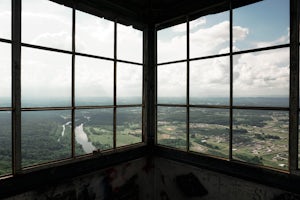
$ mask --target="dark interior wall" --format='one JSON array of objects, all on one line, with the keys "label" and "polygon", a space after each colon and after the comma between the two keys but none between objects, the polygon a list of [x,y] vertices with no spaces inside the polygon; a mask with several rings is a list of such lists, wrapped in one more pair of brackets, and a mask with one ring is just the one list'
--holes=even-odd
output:
[{"label": "dark interior wall", "polygon": [[153,189],[153,165],[145,158],[141,158],[127,162],[88,174],[71,179],[63,181],[60,183],[45,186],[14,196],[4,199],[7,200],[76,200],[110,200],[117,199],[115,200],[128,199],[133,200],[137,199],[148,200],[152,199]]},{"label": "dark interior wall", "polygon": [[274,188],[248,181],[226,175],[186,164],[173,161],[164,158],[156,157],[152,160],[144,157],[117,165],[91,173],[63,181],[59,183],[45,186],[14,196],[4,199],[5,200],[106,200],[194,200],[198,199],[209,200],[219,200],[223,199],[230,200],[272,200],[291,199],[295,200],[300,199],[300,197],[280,189]]},{"label": "dark interior wall", "polygon": [[[280,189],[274,188],[248,181],[211,171],[203,169],[182,163],[177,162],[162,158],[156,157],[154,162],[155,166],[154,170],[155,178],[155,190],[154,199],[175,200],[194,200],[198,199],[209,200],[262,200],[299,199],[300,197]],[[201,183],[204,188],[199,187]],[[204,190],[208,191],[206,195],[205,194]],[[192,177],[196,177],[194,181]],[[195,180],[199,180],[198,184]],[[203,196],[201,195],[201,191],[203,192]]]}]

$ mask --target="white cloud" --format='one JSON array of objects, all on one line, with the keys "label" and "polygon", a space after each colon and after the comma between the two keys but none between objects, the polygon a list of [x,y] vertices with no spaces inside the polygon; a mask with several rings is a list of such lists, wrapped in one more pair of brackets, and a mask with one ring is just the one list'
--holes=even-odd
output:
[{"label": "white cloud", "polygon": [[157,73],[157,78],[158,84],[157,93],[158,97],[182,97],[186,96],[186,63],[179,63],[175,64],[158,66]]},{"label": "white cloud", "polygon": [[22,98],[28,99],[29,98],[39,98],[39,99],[44,97],[53,98],[61,97],[66,98],[71,96],[71,55],[64,54],[28,48],[22,48],[22,67],[21,76],[22,84]]},{"label": "white cloud", "polygon": [[139,97],[141,102],[142,94],[142,83],[143,73],[142,66],[135,65],[122,63],[118,63],[117,68],[117,97]]},{"label": "white cloud", "polygon": [[80,98],[91,97],[107,97],[113,99],[113,66],[114,66],[112,61],[101,60],[92,58],[78,56],[76,57],[75,72],[75,91],[76,97]]},{"label": "white cloud", "polygon": [[144,62],[143,61],[143,35],[142,31],[141,31],[134,29],[130,26],[126,26],[119,24],[118,23],[117,30],[117,55],[118,59],[132,61],[140,63]]},{"label": "white cloud", "polygon": [[76,51],[84,53],[87,53],[95,55],[108,57],[113,58],[114,38],[114,22],[109,21],[83,12],[77,11],[76,14]]},{"label": "white cloud", "polygon": [[287,33],[287,34],[280,37],[273,41],[269,41],[257,42],[254,43],[255,48],[260,48],[264,47],[273,46],[281,44],[285,44],[289,43],[290,35],[290,31],[288,28]]},{"label": "white cloud", "polygon": [[273,50],[255,53],[243,54],[235,57],[234,62],[235,62],[234,69],[234,96],[287,96],[289,93],[289,51],[286,47],[285,49]]},{"label": "white cloud", "polygon": [[229,97],[229,56],[224,58],[218,58],[195,61],[191,61],[190,74],[190,96],[193,97]]},{"label": "white cloud", "polygon": [[206,24],[207,23],[206,18],[207,17],[202,17],[200,18],[199,18],[190,22],[189,27],[190,25],[190,31],[192,31]]},{"label": "white cloud", "polygon": [[[1,74],[0,83],[0,97],[9,97],[11,94],[11,51],[10,44],[8,44],[0,43],[0,70]],[[0,101],[0,105],[1,107],[1,103]]]},{"label": "white cloud", "polygon": [[39,45],[67,50],[71,50],[71,41],[70,39],[72,35],[72,9],[57,4],[50,1],[32,0],[24,0],[22,3],[22,42]]}]

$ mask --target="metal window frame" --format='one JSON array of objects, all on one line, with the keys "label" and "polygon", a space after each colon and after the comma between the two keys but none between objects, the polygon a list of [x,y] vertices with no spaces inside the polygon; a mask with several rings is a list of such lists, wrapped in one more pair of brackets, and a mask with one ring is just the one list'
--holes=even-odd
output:
[{"label": "metal window frame", "polygon": [[[187,46],[187,59],[176,60],[158,63],[156,65],[156,72],[155,76],[157,77],[157,68],[166,65],[187,62],[187,81],[186,88],[187,92],[186,100],[186,104],[171,104],[157,103],[157,97],[155,102],[156,110],[156,118],[155,122],[156,126],[156,144],[157,146],[169,149],[174,149],[179,152],[184,150],[159,144],[157,140],[157,107],[187,107],[187,115],[189,115],[189,108],[207,108],[228,109],[229,113],[229,122],[228,126],[229,130],[229,155],[227,161],[240,163],[241,161],[234,159],[232,155],[233,125],[233,110],[255,110],[278,111],[284,111],[289,112],[289,163],[288,161],[289,168],[286,170],[279,169],[261,165],[254,165],[255,167],[260,168],[269,169],[285,173],[300,174],[298,163],[298,144],[299,140],[298,127],[298,113],[300,112],[299,105],[299,47],[299,21],[300,3],[296,0],[290,0],[290,28],[291,30],[290,43],[257,48],[248,49],[240,51],[233,51],[233,14],[234,4],[233,0],[228,0],[229,16],[229,20],[230,24],[229,29],[229,53],[203,56],[201,57],[189,58],[189,44]],[[290,51],[290,83],[289,106],[285,107],[273,106],[275,107],[259,106],[244,106],[234,105],[233,100],[233,56],[249,53],[253,53],[271,50],[283,49],[288,47]],[[229,57],[229,70],[230,78],[229,105],[210,105],[200,104],[198,105],[190,104],[189,99],[189,69],[191,61],[211,59],[221,57]],[[208,154],[194,152],[190,152],[189,147],[189,116],[186,117],[187,127],[186,135],[187,137],[187,143],[186,152],[215,158],[223,160],[224,158]],[[189,33],[189,20],[185,23],[187,28],[186,35],[188,44],[190,36]],[[160,30],[162,25],[160,23],[156,28],[156,34]],[[253,164],[244,162],[244,164],[253,166]],[[185,17],[189,19],[189,14]],[[158,84],[156,80],[156,89]]]},{"label": "metal window frame", "polygon": [[[72,10],[72,44],[71,51],[44,46],[23,43],[21,40],[21,34],[22,0],[12,0],[12,25],[11,23],[12,31],[11,40],[0,38],[0,42],[11,44],[12,53],[11,57],[12,61],[11,65],[12,73],[12,103],[11,107],[0,107],[0,111],[12,111],[12,168],[12,173],[8,175],[1,175],[0,178],[3,177],[13,176],[27,172],[35,171],[41,169],[47,168],[76,161],[90,158],[96,153],[92,153],[83,155],[76,155],[75,148],[76,141],[75,138],[75,111],[87,109],[113,109],[113,148],[106,150],[98,150],[97,156],[101,156],[104,152],[117,152],[125,150],[129,148],[135,148],[141,146],[145,141],[144,116],[145,103],[144,92],[144,58],[142,63],[119,59],[117,57],[117,29],[118,19],[114,19],[114,57],[112,58],[104,57],[96,55],[76,52],[76,42],[75,38],[76,32],[76,6],[75,2],[71,8]],[[71,99],[70,106],[48,107],[22,107],[21,102],[21,55],[22,47],[66,54],[71,56]],[[39,164],[34,164],[26,167],[22,167],[21,130],[21,118],[22,112],[31,111],[58,111],[61,110],[69,110],[71,113],[72,128],[71,135],[71,157],[59,160],[59,159]],[[75,100],[75,64],[76,56],[80,56],[102,60],[108,60],[114,62],[114,71],[113,104],[109,105],[93,106],[77,106]],[[142,100],[141,104],[117,104],[117,67],[118,63],[124,63],[136,66],[137,67],[142,67]],[[141,138],[142,142],[117,147],[116,143],[117,119],[117,108],[140,108],[142,113],[141,124]],[[142,48],[144,52],[144,42]],[[144,53],[142,57],[146,57]]]}]

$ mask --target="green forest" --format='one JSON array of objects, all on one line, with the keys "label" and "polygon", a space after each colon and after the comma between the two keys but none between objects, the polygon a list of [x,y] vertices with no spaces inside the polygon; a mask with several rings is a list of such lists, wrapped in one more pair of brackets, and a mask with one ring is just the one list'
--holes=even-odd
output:
[{"label": "green forest", "polygon": [[[69,158],[71,157],[72,147],[71,140],[71,111],[22,111],[22,118],[21,151],[22,158],[21,163],[23,168],[26,167]],[[83,142],[89,143],[96,149],[101,151],[113,148],[113,109],[90,109],[88,110],[77,110],[75,113],[75,127],[79,126],[82,125],[85,136],[88,140]],[[141,107],[135,107],[131,108],[117,108],[117,123],[116,125],[117,135],[116,139],[118,147],[130,144],[138,143],[142,141],[142,126]],[[1,111],[0,116],[0,175],[11,174],[12,152],[11,148],[12,140],[11,112]],[[77,133],[75,128],[75,150],[76,156],[92,153],[92,151],[85,151],[84,145],[80,139],[81,136]]]}]

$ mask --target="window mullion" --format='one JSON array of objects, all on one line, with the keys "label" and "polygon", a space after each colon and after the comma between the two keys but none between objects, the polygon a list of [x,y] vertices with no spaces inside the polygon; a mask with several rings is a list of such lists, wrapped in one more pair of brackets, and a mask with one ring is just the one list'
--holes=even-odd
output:
[{"label": "window mullion", "polygon": [[13,167],[13,175],[21,173],[21,133],[21,0],[12,0],[12,104],[13,108],[12,123],[12,133],[13,133],[12,137]]},{"label": "window mullion", "polygon": [[229,0],[229,7],[230,11],[229,15],[230,19],[229,32],[230,33],[229,38],[230,36],[229,40],[230,44],[229,43],[230,53],[230,102],[229,123],[229,160],[232,160],[232,155],[233,131],[232,127],[233,129],[233,12],[232,8],[233,8],[232,4],[233,4],[232,0]]},{"label": "window mullion", "polygon": [[72,141],[72,157],[73,159],[76,155],[75,148],[75,142],[76,144],[75,137],[75,98],[75,58],[76,48],[75,44],[76,30],[76,11],[74,7],[73,6],[72,13],[72,70],[71,74],[72,78],[71,77],[72,83],[71,89],[72,101],[72,115],[71,113],[72,127],[71,133]]},{"label": "window mullion", "polygon": [[117,115],[116,117],[117,112],[116,108],[117,102],[117,97],[116,99],[117,93],[117,59],[117,20],[115,20],[114,25],[114,80],[113,91],[114,89],[113,95],[114,93],[113,102],[114,106],[113,117],[113,148],[116,149],[116,131]]},{"label": "window mullion", "polygon": [[291,0],[290,5],[290,39],[291,43],[290,50],[290,103],[289,124],[290,122],[289,129],[289,170],[293,173],[298,167],[298,119],[299,85],[299,21],[298,4],[298,0]]},{"label": "window mullion", "polygon": [[187,46],[187,78],[186,95],[187,113],[186,111],[187,122],[186,126],[187,132],[187,140],[186,138],[187,144],[187,150],[189,153],[190,147],[190,129],[189,131],[190,123],[190,111],[189,107],[190,101],[190,96],[189,92],[190,88],[190,80],[189,76],[190,72],[190,60],[189,62],[190,56],[190,31],[189,17],[187,17],[187,27],[186,25],[187,31],[186,30],[187,38],[186,36]]}]

